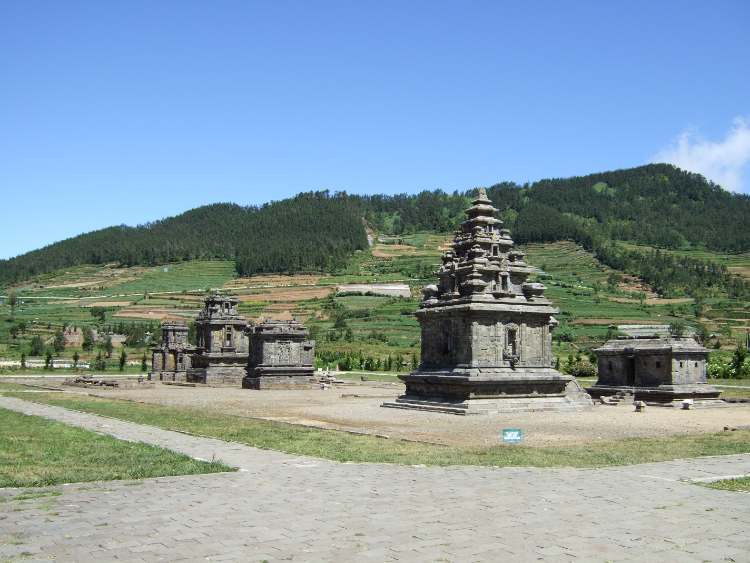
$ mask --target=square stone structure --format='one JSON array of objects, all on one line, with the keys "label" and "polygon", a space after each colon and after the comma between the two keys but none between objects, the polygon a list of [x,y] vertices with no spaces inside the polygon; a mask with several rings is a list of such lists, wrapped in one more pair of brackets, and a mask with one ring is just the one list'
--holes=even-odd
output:
[{"label": "square stone structure", "polygon": [[192,367],[192,355],[196,353],[197,349],[188,343],[188,328],[184,323],[176,321],[166,321],[161,324],[162,338],[162,345],[152,348],[152,369],[148,376],[149,380],[180,382],[187,382],[187,373]]},{"label": "square stone structure", "polygon": [[707,383],[706,370],[708,351],[692,338],[665,338],[652,337],[632,339],[623,338],[611,340],[595,351],[598,361],[598,382],[586,390],[594,397],[613,395],[620,392],[632,392],[636,400],[641,400],[651,405],[670,406],[681,406],[683,399],[693,399],[695,406],[719,406],[725,403],[719,400],[720,391]]},{"label": "square stone structure", "polygon": [[406,385],[406,394],[382,406],[461,414],[472,414],[533,411],[576,411],[590,407],[594,404],[572,376],[562,374],[553,368],[551,332],[557,323],[553,316],[557,311],[544,296],[544,285],[525,281],[533,271],[524,261],[524,253],[515,249],[508,230],[504,228],[484,189],[480,189],[477,197],[466,212],[467,218],[456,233],[451,249],[443,255],[438,284],[423,288],[423,300],[416,314],[421,327],[422,361],[417,371],[400,377]]},{"label": "square stone structure", "polygon": [[314,341],[309,339],[309,333],[305,327],[297,321],[267,320],[262,323],[254,326],[251,332],[251,351],[247,368],[247,373],[242,385],[244,389],[291,389],[310,388],[314,380]]},{"label": "square stone structure", "polygon": [[241,385],[248,359],[249,341],[246,331],[249,322],[237,312],[239,300],[235,297],[223,296],[216,292],[205,299],[204,306],[197,316],[196,325],[198,352],[192,358],[192,366],[187,375],[190,382],[218,385]]}]

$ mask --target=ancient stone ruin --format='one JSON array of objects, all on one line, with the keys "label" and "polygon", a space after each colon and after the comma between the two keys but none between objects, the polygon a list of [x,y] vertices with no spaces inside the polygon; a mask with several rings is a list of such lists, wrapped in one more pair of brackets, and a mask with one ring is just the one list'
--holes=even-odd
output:
[{"label": "ancient stone ruin", "polygon": [[239,301],[236,297],[223,296],[216,292],[205,299],[204,305],[196,320],[197,344],[198,351],[192,358],[192,368],[188,374],[188,381],[210,384],[222,384],[241,385],[248,359],[249,341],[246,332],[248,325],[247,319],[238,313],[237,308]]},{"label": "ancient stone ruin", "polygon": [[152,369],[148,379],[169,382],[184,382],[217,385],[235,385],[250,389],[280,389],[309,388],[314,380],[314,341],[310,340],[308,330],[297,321],[267,320],[257,326],[249,327],[248,321],[237,312],[238,299],[214,293],[206,299],[196,321],[197,347],[188,344],[188,327],[182,322],[169,321],[162,323],[162,344],[152,349]]},{"label": "ancient stone ruin", "polygon": [[162,336],[162,344],[152,349],[152,369],[148,377],[152,380],[179,382],[187,382],[187,374],[192,365],[191,358],[198,350],[188,343],[188,328],[184,323],[175,321],[164,321],[161,326]]},{"label": "ancient stone ruin", "polygon": [[725,404],[719,398],[720,391],[707,383],[706,370],[708,351],[692,338],[674,338],[645,337],[641,338],[621,338],[610,340],[601,347],[594,350],[598,359],[598,382],[586,390],[595,398],[632,393],[635,400],[644,401],[649,405],[672,406],[681,407],[684,400],[692,400],[693,406],[708,406]]},{"label": "ancient stone ruin", "polygon": [[309,388],[313,382],[314,368],[314,341],[310,340],[308,330],[297,321],[267,320],[251,328],[251,350],[247,367],[247,374],[242,383],[243,387],[249,389],[282,389]]},{"label": "ancient stone ruin", "polygon": [[508,230],[504,228],[483,188],[466,212],[467,218],[456,233],[451,249],[443,255],[438,284],[423,288],[423,300],[416,314],[421,326],[422,362],[417,371],[400,377],[406,384],[406,394],[382,406],[462,414],[546,410],[560,411],[578,410],[592,406],[591,399],[571,376],[560,373],[553,368],[551,331],[557,324],[553,316],[557,311],[545,297],[543,284],[526,282],[532,270],[524,261],[524,253],[515,249]]}]

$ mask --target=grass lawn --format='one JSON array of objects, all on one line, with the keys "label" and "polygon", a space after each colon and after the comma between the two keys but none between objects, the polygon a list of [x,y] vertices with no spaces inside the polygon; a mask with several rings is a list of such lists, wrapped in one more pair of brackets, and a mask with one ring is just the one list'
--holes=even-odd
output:
[{"label": "grass lawn", "polygon": [[682,458],[743,453],[750,453],[750,431],[743,430],[732,432],[653,439],[632,439],[579,446],[552,447],[496,446],[488,448],[460,448],[380,438],[211,413],[196,409],[187,409],[55,393],[33,393],[7,392],[12,396],[28,400],[199,435],[237,442],[260,448],[339,461],[439,465],[527,466],[546,467],[596,467],[661,461]]},{"label": "grass lawn", "polygon": [[220,463],[198,461],[178,453],[141,443],[126,442],[40,417],[26,415],[0,408],[0,487],[29,487],[54,485],[64,483],[105,480],[136,479],[151,477],[221,472],[234,470]]},{"label": "grass lawn", "polygon": [[722,387],[718,389],[722,392],[721,393],[720,398],[732,399],[745,398],[750,398],[750,389],[745,389],[729,387]]},{"label": "grass lawn", "polygon": [[705,486],[716,489],[721,490],[750,493],[750,476],[748,476],[739,478],[722,480],[705,484]]},{"label": "grass lawn", "polygon": [[0,392],[5,391],[28,391],[32,389],[29,386],[21,384],[13,383],[0,382]]}]

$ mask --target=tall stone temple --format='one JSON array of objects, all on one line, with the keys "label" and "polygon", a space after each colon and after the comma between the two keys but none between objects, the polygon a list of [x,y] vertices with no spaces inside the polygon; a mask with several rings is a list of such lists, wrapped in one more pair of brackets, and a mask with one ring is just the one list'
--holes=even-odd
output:
[{"label": "tall stone temple", "polygon": [[422,361],[417,371],[400,377],[406,384],[406,394],[382,406],[464,414],[546,410],[551,411],[579,410],[592,406],[591,399],[572,377],[554,370],[551,333],[557,323],[553,316],[557,311],[543,294],[545,286],[526,281],[532,270],[524,261],[524,253],[515,249],[509,231],[505,229],[484,189],[480,187],[478,195],[466,213],[467,217],[455,234],[452,249],[444,253],[438,273],[439,283],[423,288],[423,300],[416,314],[421,327]]},{"label": "tall stone temple", "polygon": [[247,319],[238,313],[237,308],[239,301],[236,297],[221,295],[216,292],[205,299],[204,306],[197,316],[196,323],[198,353],[192,357],[192,368],[189,372],[188,381],[211,384],[225,384],[240,385],[245,374],[245,369],[248,361],[249,343],[248,336],[245,331],[248,325]]}]

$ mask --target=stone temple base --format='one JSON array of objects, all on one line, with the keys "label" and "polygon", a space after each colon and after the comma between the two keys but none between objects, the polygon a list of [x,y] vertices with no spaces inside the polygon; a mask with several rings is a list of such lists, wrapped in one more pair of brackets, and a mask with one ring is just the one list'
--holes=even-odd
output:
[{"label": "stone temple base", "polygon": [[158,371],[156,372],[150,372],[148,375],[148,380],[153,381],[178,382],[187,382],[187,371]]},{"label": "stone temple base", "polygon": [[475,369],[462,372],[427,372],[421,371],[399,377],[406,383],[406,393],[395,400],[383,403],[382,407],[409,409],[464,415],[546,411],[551,412],[575,412],[591,408],[594,403],[572,376],[561,374],[555,370],[543,368],[532,372],[516,370],[479,371]]},{"label": "stone temple base", "polygon": [[240,387],[243,379],[246,375],[246,370],[244,366],[233,365],[225,366],[217,365],[201,368],[194,368],[188,371],[187,376],[187,381],[193,383],[199,383],[208,385]]},{"label": "stone temple base", "polygon": [[256,367],[252,375],[248,374],[242,381],[242,387],[246,389],[262,390],[275,389],[289,390],[292,389],[311,389],[315,382],[314,377],[314,369],[312,366],[298,367],[286,366],[278,367],[268,366],[264,367]]},{"label": "stone temple base", "polygon": [[663,385],[655,387],[640,387],[595,385],[585,390],[593,397],[598,398],[604,396],[612,396],[622,392],[633,393],[635,401],[643,401],[648,405],[678,408],[682,408],[682,401],[686,399],[693,399],[692,408],[713,407],[727,406],[728,404],[719,398],[721,391],[711,385],[703,384],[686,384],[684,385]]}]

